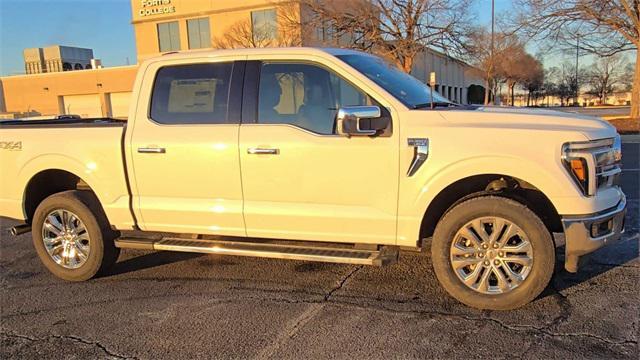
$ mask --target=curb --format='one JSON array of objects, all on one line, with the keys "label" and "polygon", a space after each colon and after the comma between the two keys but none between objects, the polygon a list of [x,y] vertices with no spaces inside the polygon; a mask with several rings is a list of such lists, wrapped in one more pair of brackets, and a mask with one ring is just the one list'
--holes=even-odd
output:
[{"label": "curb", "polygon": [[622,143],[640,143],[640,134],[635,134],[631,135],[621,135],[621,139]]}]

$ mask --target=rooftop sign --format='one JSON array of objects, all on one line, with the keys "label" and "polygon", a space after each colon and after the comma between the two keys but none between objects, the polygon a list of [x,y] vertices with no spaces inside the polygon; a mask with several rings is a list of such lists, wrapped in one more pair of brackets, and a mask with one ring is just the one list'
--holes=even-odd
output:
[{"label": "rooftop sign", "polygon": [[171,0],[141,0],[141,8],[139,11],[139,16],[143,17],[163,14],[174,13],[175,11],[175,6],[171,4]]}]

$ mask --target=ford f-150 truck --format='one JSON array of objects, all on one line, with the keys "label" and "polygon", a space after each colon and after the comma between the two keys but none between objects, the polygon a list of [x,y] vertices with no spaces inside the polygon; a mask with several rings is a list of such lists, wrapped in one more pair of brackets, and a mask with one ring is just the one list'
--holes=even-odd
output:
[{"label": "ford f-150 truck", "polygon": [[36,252],[47,269],[60,278],[73,281],[88,280],[114,264],[121,248],[164,250],[374,265],[395,263],[400,252],[429,248],[437,279],[452,296],[470,306],[488,309],[512,309],[530,302],[542,292],[552,278],[557,250],[564,244],[565,269],[577,272],[578,258],[622,237],[626,200],[618,184],[621,156],[620,138],[613,127],[598,119],[548,111],[519,111],[504,108],[470,107],[452,103],[424,84],[372,55],[343,49],[285,48],[206,51],[168,54],[142,62],[136,79],[127,123],[106,119],[59,119],[3,122],[0,126],[0,215],[24,221],[12,229],[14,235],[31,231]]}]

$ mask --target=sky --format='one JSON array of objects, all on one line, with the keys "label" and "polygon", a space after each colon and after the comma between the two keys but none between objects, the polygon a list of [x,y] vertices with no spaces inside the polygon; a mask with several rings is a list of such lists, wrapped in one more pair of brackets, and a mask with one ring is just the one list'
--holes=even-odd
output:
[{"label": "sky", "polygon": [[[104,66],[116,66],[136,63],[134,30],[131,24],[131,11],[130,0],[0,0],[0,75],[24,74],[22,52],[24,48],[63,45],[93,48],[95,57],[101,59]],[[478,22],[489,27],[491,16],[491,0],[476,0],[472,10]],[[513,0],[495,0],[496,14],[506,14],[513,13]]]},{"label": "sky", "polygon": [[0,0],[0,75],[8,75],[24,73],[24,65],[22,52],[24,48],[41,47],[52,45],[64,45],[93,48],[95,57],[101,59],[104,66],[126,65],[128,60],[130,64],[135,64],[135,38],[131,18],[130,0]]}]

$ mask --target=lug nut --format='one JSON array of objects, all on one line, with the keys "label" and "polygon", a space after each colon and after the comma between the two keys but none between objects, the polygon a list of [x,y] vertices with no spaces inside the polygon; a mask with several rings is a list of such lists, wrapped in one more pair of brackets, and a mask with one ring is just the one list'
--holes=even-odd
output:
[{"label": "lug nut", "polygon": [[493,246],[493,248],[497,249],[498,248],[498,244],[496,243],[494,243]]},{"label": "lug nut", "polygon": [[500,264],[501,263],[497,260],[495,260],[494,262],[494,266],[495,264],[496,266]]},{"label": "lug nut", "polygon": [[502,257],[504,257],[504,253],[503,252],[499,252],[499,256]]},{"label": "lug nut", "polygon": [[484,265],[487,266],[491,265],[490,264],[490,262],[488,261],[484,261]]},{"label": "lug nut", "polygon": [[482,246],[485,250],[486,248],[487,250],[488,246],[487,244],[483,244]]},{"label": "lug nut", "polygon": [[481,259],[484,255],[484,253],[480,252],[482,253],[478,253],[478,257],[481,257]]}]

